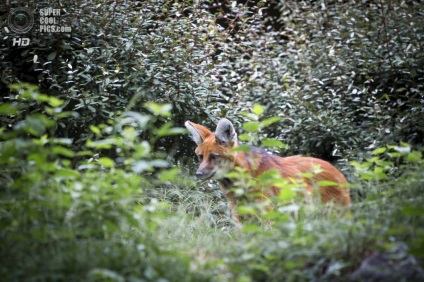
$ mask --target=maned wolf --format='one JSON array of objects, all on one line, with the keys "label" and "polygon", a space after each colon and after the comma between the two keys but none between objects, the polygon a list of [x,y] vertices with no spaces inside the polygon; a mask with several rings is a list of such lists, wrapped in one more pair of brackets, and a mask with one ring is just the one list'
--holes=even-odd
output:
[{"label": "maned wolf", "polygon": [[[239,145],[238,144],[237,135],[232,123],[226,119],[221,119],[218,124],[214,133],[203,126],[186,120],[185,125],[192,135],[193,139],[198,146],[195,151],[201,165],[196,172],[196,177],[203,180],[215,179],[220,182],[221,189],[224,193],[230,204],[230,209],[233,220],[239,222],[234,195],[230,190],[233,185],[231,179],[225,177],[226,173],[237,167],[243,168],[254,178],[269,170],[276,170],[285,178],[295,180],[304,180],[305,196],[312,196],[313,184],[317,185],[318,181],[330,181],[324,186],[319,186],[319,192],[322,202],[327,203],[332,201],[342,205],[350,206],[350,197],[346,179],[342,173],[329,163],[323,160],[315,158],[298,156],[282,157],[270,154],[263,150],[253,147],[251,147],[249,152],[238,151],[234,152],[229,150]],[[273,187],[266,191],[262,191],[262,198],[272,196],[278,195],[281,190],[277,187]],[[319,165],[319,173],[313,173]],[[310,173],[311,177],[305,177],[306,173]]]}]

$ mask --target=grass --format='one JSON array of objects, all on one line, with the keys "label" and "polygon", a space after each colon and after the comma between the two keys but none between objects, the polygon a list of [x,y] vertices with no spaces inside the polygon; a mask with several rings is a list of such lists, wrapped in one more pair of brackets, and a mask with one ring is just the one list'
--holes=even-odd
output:
[{"label": "grass", "polygon": [[[171,185],[157,193],[161,200],[170,203],[174,213],[161,221],[157,229],[158,241],[167,243],[170,249],[190,255],[190,270],[205,274],[214,281],[301,281],[322,280],[345,281],[353,271],[358,268],[363,260],[374,252],[383,252],[390,251],[405,243],[413,246],[413,242],[418,242],[424,233],[423,216],[410,216],[402,212],[407,206],[420,206],[424,202],[423,173],[415,171],[413,175],[380,183],[360,181],[357,189],[363,190],[364,198],[354,201],[351,211],[344,214],[333,212],[323,212],[324,207],[319,205],[314,206],[301,204],[298,218],[288,217],[283,221],[257,227],[247,224],[244,232],[233,228],[228,215],[221,207],[226,205],[215,191],[198,190],[194,187]],[[178,195],[178,201],[170,201],[171,195]]]},{"label": "grass", "polygon": [[1,189],[0,238],[0,277],[7,281],[262,281],[346,281],[369,256],[390,257],[386,262],[392,267],[388,275],[396,275],[410,269],[416,276],[409,277],[411,281],[419,281],[423,258],[424,218],[424,174],[422,162],[403,165],[402,173],[390,174],[383,180],[355,180],[355,189],[361,197],[355,197],[350,211],[340,212],[319,204],[305,204],[301,200],[294,203],[299,208],[296,215],[285,205],[272,214],[272,219],[253,216],[244,222],[242,230],[235,228],[231,221],[226,202],[216,184],[192,182],[190,175],[173,176],[171,180],[146,179],[139,175],[119,169],[101,170],[89,170],[63,177],[63,173],[56,175],[28,165],[34,172],[25,174],[18,180]]}]

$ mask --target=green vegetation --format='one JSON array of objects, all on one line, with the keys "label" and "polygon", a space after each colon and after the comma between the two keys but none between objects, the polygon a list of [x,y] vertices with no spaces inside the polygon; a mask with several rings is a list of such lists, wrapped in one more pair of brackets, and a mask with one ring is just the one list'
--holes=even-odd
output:
[{"label": "green vegetation", "polygon": [[[50,1],[50,6],[62,8],[61,23],[72,27],[72,33],[43,35],[35,28],[25,35],[31,39],[31,46],[11,47],[12,33],[1,42],[0,122],[0,280],[12,281],[345,281],[350,278],[365,279],[365,267],[373,282],[378,274],[396,281],[419,281],[423,279],[424,242],[424,163],[423,154],[424,26],[423,5],[418,1],[350,1],[346,3],[282,1],[278,4],[271,1],[233,2],[220,5],[214,2],[180,1],[63,1]],[[234,227],[225,201],[216,184],[196,182],[192,176],[195,166],[194,145],[181,127],[186,119],[211,127],[221,117],[232,119],[242,141],[282,155],[303,154],[319,157],[334,162],[351,182],[353,204],[350,211],[340,212],[319,203],[307,204],[296,198],[289,185],[271,172],[238,190],[242,198],[238,211],[247,218],[241,230]],[[285,192],[273,202],[275,209],[264,209],[263,204],[249,202],[249,190],[259,182],[268,185],[280,185]],[[16,1],[0,6],[2,23]],[[26,3],[35,12],[47,3]],[[244,177],[243,171],[235,171],[229,176]],[[367,258],[376,258],[381,268],[376,267]]]},{"label": "green vegetation", "polygon": [[[114,121],[90,127],[96,136],[87,141],[85,151],[72,151],[72,139],[51,137],[50,132],[61,120],[73,114],[62,110],[63,100],[38,93],[33,86],[11,86],[19,93],[16,102],[3,104],[0,109],[2,114],[15,115],[23,118],[9,130],[3,129],[1,136],[2,205],[1,214],[2,260],[1,275],[8,280],[81,280],[122,281],[142,278],[146,280],[193,281],[213,280],[217,281],[284,280],[290,281],[343,278],[351,272],[370,251],[388,250],[406,242],[415,256],[422,257],[424,218],[422,184],[424,163],[421,152],[412,150],[408,145],[383,147],[372,151],[372,157],[361,163],[353,162],[359,177],[356,183],[364,198],[354,204],[351,212],[342,215],[318,204],[312,205],[289,201],[295,195],[284,193],[278,198],[279,209],[260,212],[260,205],[241,205],[238,210],[243,214],[258,216],[260,220],[246,221],[242,231],[234,230],[223,203],[182,177],[177,167],[171,167],[165,156],[151,150],[156,138],[182,132],[166,123],[159,129],[152,127],[153,122],[169,116],[168,106],[149,103],[144,106],[152,113],[143,115],[128,111]],[[19,115],[35,102],[45,109],[46,114]],[[153,131],[151,141],[139,140],[141,131]],[[268,175],[261,180],[273,185],[281,180]],[[101,156],[104,151],[115,151],[115,159]],[[290,192],[288,185],[282,188]]]}]

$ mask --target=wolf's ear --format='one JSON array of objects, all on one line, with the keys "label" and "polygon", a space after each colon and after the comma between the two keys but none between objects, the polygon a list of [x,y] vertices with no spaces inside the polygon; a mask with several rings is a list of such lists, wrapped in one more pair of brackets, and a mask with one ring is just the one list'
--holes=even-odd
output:
[{"label": "wolf's ear", "polygon": [[189,130],[195,143],[198,145],[202,144],[207,137],[213,133],[210,130],[203,126],[192,122],[190,121],[186,121],[185,123],[185,127]]},{"label": "wolf's ear", "polygon": [[227,147],[232,147],[236,145],[237,145],[237,134],[234,128],[232,123],[228,120],[224,118],[219,121],[216,128],[215,134],[216,140],[218,144]]}]

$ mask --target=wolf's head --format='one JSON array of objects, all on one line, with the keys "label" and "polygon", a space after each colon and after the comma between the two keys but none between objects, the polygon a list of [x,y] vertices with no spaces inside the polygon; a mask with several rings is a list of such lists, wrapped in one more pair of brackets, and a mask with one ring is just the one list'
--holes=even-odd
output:
[{"label": "wolf's head", "polygon": [[195,150],[195,152],[200,162],[199,168],[196,172],[196,177],[205,180],[213,178],[218,180],[223,178],[226,173],[234,167],[234,158],[228,152],[231,148],[237,147],[237,135],[232,123],[228,120],[224,118],[218,122],[215,132],[212,132],[204,126],[188,121],[185,122],[185,126],[190,132],[194,141],[198,146]]}]

